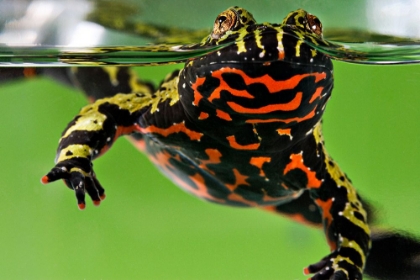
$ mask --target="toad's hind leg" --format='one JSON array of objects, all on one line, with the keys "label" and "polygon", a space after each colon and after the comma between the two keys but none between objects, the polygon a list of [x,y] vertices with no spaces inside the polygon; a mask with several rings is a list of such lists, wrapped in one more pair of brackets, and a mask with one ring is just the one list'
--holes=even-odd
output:
[{"label": "toad's hind leg", "polygon": [[[331,253],[320,261],[309,266],[304,270],[305,274],[316,273],[311,279],[330,279],[330,277],[337,277],[333,279],[361,279],[361,276],[369,244],[369,231],[366,225],[360,222],[358,227],[347,221],[347,217],[342,217],[338,211],[343,207],[340,201],[344,201],[343,195],[337,195],[332,199],[322,200],[318,198],[314,199],[315,194],[307,190],[299,197],[285,204],[276,206],[266,207],[263,209],[284,215],[296,221],[318,227],[324,227],[328,243],[330,244]],[[360,205],[359,212],[364,213]],[[360,219],[365,219],[360,215]],[[331,181],[327,179],[326,183]],[[352,212],[358,210],[355,208]]]},{"label": "toad's hind leg", "polygon": [[[278,214],[291,219],[297,222],[307,225],[317,227],[322,227],[322,218],[321,213],[318,207],[314,201],[310,196],[309,192],[305,191],[297,198],[287,203],[271,206],[266,206],[261,209]],[[375,220],[375,212],[373,206],[369,203],[359,198],[362,202],[364,208],[367,213],[368,220],[368,224],[372,224]]]},{"label": "toad's hind leg", "polygon": [[[377,279],[400,279],[404,280],[413,279],[417,279],[420,274],[420,267],[418,260],[420,257],[420,241],[416,238],[404,232],[392,230],[378,230],[373,228],[372,237],[372,246],[365,265],[364,274],[368,275]],[[322,227],[322,217],[317,205],[313,201],[307,191],[302,193],[298,198],[287,203],[275,206],[268,206],[261,209],[284,216],[298,222],[317,227]],[[367,213],[368,219],[368,223],[371,224],[375,222],[376,215],[374,208],[368,203],[362,199],[363,206]]]}]

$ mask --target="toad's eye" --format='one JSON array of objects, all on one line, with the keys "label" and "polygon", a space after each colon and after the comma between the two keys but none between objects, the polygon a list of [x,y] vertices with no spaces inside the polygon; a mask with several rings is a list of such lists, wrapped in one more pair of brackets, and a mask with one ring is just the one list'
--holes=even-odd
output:
[{"label": "toad's eye", "polygon": [[213,30],[211,34],[212,39],[218,39],[222,36],[228,31],[233,29],[236,26],[238,21],[238,17],[234,10],[227,10],[219,14],[219,15],[216,19],[214,25]]},{"label": "toad's eye", "polygon": [[306,16],[306,24],[305,28],[314,33],[317,35],[322,36],[322,25],[318,17],[308,13]]}]

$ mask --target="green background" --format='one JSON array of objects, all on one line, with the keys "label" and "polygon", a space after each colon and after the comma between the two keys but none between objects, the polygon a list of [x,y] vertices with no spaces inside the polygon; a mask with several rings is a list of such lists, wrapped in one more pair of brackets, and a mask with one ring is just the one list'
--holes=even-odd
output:
[{"label": "green background", "polygon": [[[64,127],[87,101],[80,93],[45,78],[2,84],[0,88],[1,133],[0,152],[1,187],[0,196],[0,279],[279,279],[308,279],[302,273],[303,267],[318,260],[329,252],[322,231],[303,226],[277,216],[254,209],[236,209],[203,202],[183,192],[160,174],[145,156],[136,151],[125,139],[120,139],[106,155],[95,161],[95,170],[107,193],[107,199],[97,208],[88,202],[86,211],[78,211],[73,193],[60,182],[43,186],[39,180],[52,167],[58,140]],[[392,66],[369,66],[335,63],[335,87],[325,115],[324,130],[328,150],[347,173],[360,193],[377,206],[382,226],[407,230],[420,236],[419,209],[420,127],[420,65]],[[140,76],[158,81],[174,67],[140,67]]]}]

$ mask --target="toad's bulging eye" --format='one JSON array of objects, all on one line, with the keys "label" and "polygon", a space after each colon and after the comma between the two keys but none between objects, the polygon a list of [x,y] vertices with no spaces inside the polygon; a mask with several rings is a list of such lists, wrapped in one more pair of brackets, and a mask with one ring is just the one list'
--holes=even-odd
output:
[{"label": "toad's bulging eye", "polygon": [[226,16],[220,16],[220,18],[219,16],[217,20],[220,26],[222,24],[226,21],[226,18],[227,20]]},{"label": "toad's bulging eye", "polygon": [[229,9],[221,13],[216,19],[214,25],[213,30],[211,34],[212,39],[218,39],[228,31],[231,30],[237,25],[238,17],[235,11]]},{"label": "toad's bulging eye", "polygon": [[322,25],[318,17],[308,13],[306,16],[306,28],[317,35],[322,36]]}]

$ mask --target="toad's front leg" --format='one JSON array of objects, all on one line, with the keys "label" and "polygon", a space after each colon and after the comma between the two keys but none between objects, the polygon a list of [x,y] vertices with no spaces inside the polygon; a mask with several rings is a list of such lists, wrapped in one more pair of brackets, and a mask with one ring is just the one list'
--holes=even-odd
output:
[{"label": "toad's front leg", "polygon": [[120,136],[125,134],[129,134],[139,129],[137,123],[139,118],[147,108],[151,101],[151,97],[147,95],[138,93],[131,94],[118,94],[110,98],[101,99],[90,105],[84,107],[74,119],[66,128],[60,140],[56,158],[56,164],[46,176],[42,177],[42,183],[48,183],[59,179],[63,179],[68,187],[75,191],[79,209],[85,209],[85,192],[92,198],[94,205],[99,205],[100,201],[105,198],[104,190],[97,179],[92,167],[92,160],[109,149],[114,141]]},{"label": "toad's front leg", "polygon": [[319,188],[310,190],[315,202],[321,209],[326,236],[331,249],[331,253],[320,261],[307,267],[304,272],[307,274],[316,273],[311,279],[315,280],[322,279],[362,279],[363,270],[370,247],[370,232],[367,222],[367,215],[355,190],[346,176],[331,159],[327,158],[326,163],[327,172]]}]

